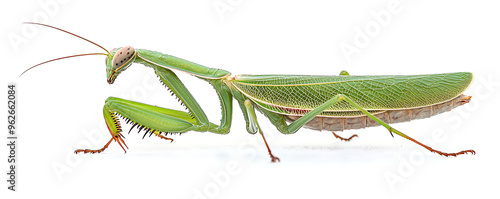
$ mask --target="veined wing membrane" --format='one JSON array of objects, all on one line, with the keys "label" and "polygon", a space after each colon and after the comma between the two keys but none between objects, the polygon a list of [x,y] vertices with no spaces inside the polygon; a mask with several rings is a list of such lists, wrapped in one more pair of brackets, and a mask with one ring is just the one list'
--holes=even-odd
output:
[{"label": "veined wing membrane", "polygon": [[[468,87],[472,80],[472,74],[467,72],[454,73],[423,75],[399,76],[395,75],[379,76],[314,76],[292,75],[240,75],[231,81],[233,86],[243,93],[246,96],[261,106],[264,104],[283,110],[301,110],[308,111],[313,109],[338,94],[343,94],[350,97],[354,101],[365,109],[373,111],[403,109],[413,108],[427,106],[447,101],[459,95]],[[344,101],[325,110],[325,112],[332,111],[356,111],[358,110]]]}]

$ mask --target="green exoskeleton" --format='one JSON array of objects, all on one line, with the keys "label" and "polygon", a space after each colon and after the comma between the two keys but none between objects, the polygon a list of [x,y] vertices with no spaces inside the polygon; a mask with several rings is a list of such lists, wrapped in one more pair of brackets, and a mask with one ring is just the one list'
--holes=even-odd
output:
[{"label": "green exoskeleton", "polygon": [[[105,150],[114,139],[125,150],[126,145],[123,139],[122,130],[118,117],[122,117],[127,122],[132,122],[134,127],[164,139],[173,140],[164,136],[168,133],[181,133],[191,131],[225,134],[229,133],[232,119],[233,98],[237,101],[246,121],[246,131],[252,134],[258,133],[262,136],[273,162],[280,160],[272,153],[256,118],[255,109],[264,114],[279,132],[291,135],[304,126],[317,130],[332,131],[334,136],[343,140],[350,140],[339,137],[334,132],[382,125],[392,134],[396,134],[414,142],[431,151],[444,156],[454,156],[468,153],[475,154],[474,150],[466,150],[454,153],[445,153],[431,148],[393,128],[389,124],[425,118],[447,111],[469,102],[471,97],[462,94],[471,83],[473,75],[468,72],[422,75],[400,76],[393,75],[381,76],[352,76],[343,71],[337,76],[271,75],[234,75],[225,70],[207,67],[169,55],[154,51],[134,48],[129,46],[114,49],[110,52],[95,43],[69,32],[45,24],[29,23],[53,28],[81,38],[94,44],[105,50],[107,53],[92,53],[69,56],[47,61],[34,66],[29,69],[48,62],[71,57],[89,55],[106,55],[107,82],[112,85],[118,76],[135,62],[153,69],[162,82],[181,102],[188,110],[181,111],[158,107],[115,97],[109,97],[105,102],[103,113],[107,126],[112,137],[104,147],[96,150],[86,149],[78,149],[74,153],[99,153]],[[219,124],[211,123],[200,106],[173,71],[187,73],[211,83],[219,98],[222,110],[222,117]]]}]

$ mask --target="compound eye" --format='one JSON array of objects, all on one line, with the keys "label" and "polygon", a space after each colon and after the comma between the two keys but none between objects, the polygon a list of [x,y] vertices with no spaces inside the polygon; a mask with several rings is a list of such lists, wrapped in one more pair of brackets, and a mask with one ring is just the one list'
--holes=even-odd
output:
[{"label": "compound eye", "polygon": [[135,56],[136,51],[133,47],[129,46],[125,46],[117,51],[114,56],[112,61],[112,65],[115,70],[122,67],[130,64],[132,59],[136,57]]}]

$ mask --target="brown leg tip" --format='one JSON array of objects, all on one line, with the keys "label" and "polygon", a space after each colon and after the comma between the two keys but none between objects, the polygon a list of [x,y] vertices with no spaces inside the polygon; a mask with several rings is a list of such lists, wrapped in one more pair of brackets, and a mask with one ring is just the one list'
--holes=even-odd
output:
[{"label": "brown leg tip", "polygon": [[333,132],[331,133],[338,139],[343,140],[341,141],[346,141],[346,142],[351,140],[352,138],[357,137],[358,137],[357,134],[355,134],[348,138],[344,138],[340,136],[339,136]]},{"label": "brown leg tip", "polygon": [[158,134],[156,135],[162,139],[170,140],[171,144],[174,140],[171,138],[170,138],[160,135],[162,134]]},{"label": "brown leg tip", "polygon": [[442,155],[446,157],[452,156],[455,157],[458,155],[461,155],[471,153],[469,154],[474,155],[477,153],[473,150],[466,150],[456,153],[445,153],[438,151],[432,151],[438,153],[440,155]]},{"label": "brown leg tip", "polygon": [[77,149],[76,151],[75,149],[75,154],[77,154],[83,152],[84,154],[91,153],[91,154],[100,153],[104,150],[101,149],[99,150],[83,149]]}]

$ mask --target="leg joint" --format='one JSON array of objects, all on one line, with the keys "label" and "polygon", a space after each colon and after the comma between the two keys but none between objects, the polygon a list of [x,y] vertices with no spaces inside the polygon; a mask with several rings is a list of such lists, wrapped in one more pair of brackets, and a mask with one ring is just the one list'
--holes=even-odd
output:
[{"label": "leg joint", "polygon": [[339,100],[345,100],[345,96],[342,94],[338,94],[337,96]]}]

